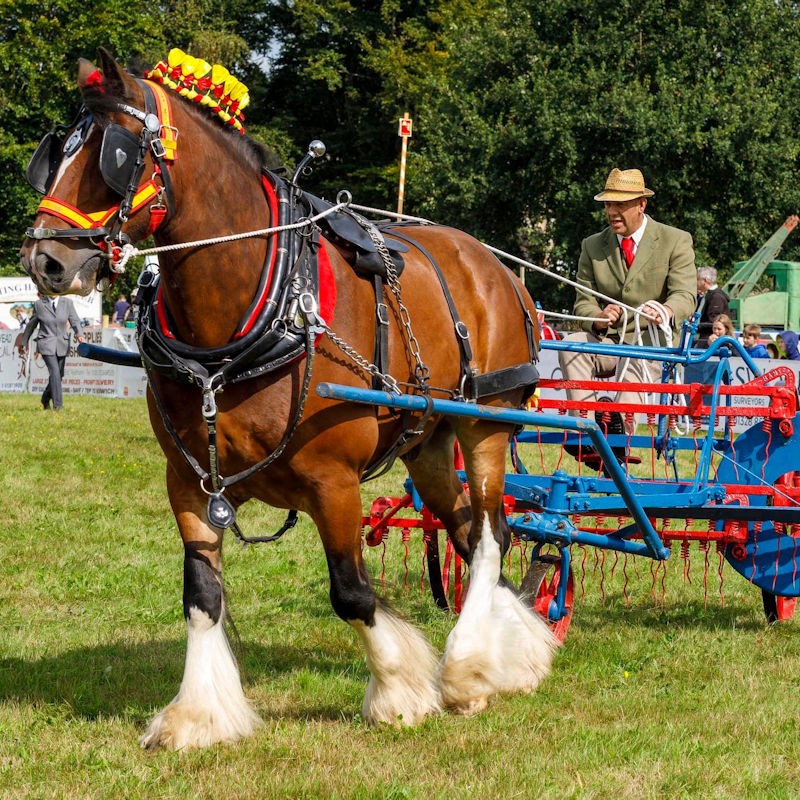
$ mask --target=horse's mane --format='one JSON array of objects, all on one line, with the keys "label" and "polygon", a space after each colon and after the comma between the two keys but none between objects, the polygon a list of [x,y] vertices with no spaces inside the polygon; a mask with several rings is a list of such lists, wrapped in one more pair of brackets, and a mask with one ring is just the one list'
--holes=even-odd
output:
[{"label": "horse's mane", "polygon": [[[206,112],[203,107],[184,98],[176,92],[166,89],[171,101],[180,102],[183,108],[188,110],[202,127],[216,135],[226,137],[226,147],[231,150],[247,165],[258,171],[265,167],[274,170],[282,166],[280,159],[274,150],[223,124],[213,115]],[[116,88],[104,81],[84,88],[83,95],[84,103],[93,114],[101,128],[108,124],[111,113],[117,111],[120,102],[130,103],[132,98],[116,93]],[[130,67],[128,72],[135,77],[142,78],[146,70],[142,69],[140,63]]]}]

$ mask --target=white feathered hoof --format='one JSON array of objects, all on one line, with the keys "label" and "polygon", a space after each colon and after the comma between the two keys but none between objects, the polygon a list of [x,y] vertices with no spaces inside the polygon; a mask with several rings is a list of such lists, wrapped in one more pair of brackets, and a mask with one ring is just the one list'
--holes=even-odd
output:
[{"label": "white feathered hoof", "polygon": [[250,735],[262,725],[261,719],[246,703],[232,714],[228,711],[222,715],[203,707],[177,701],[170,704],[152,719],[145,733],[140,737],[139,742],[142,747],[149,750],[163,749],[176,750],[208,747],[218,743],[231,743]]},{"label": "white feathered hoof", "polygon": [[215,623],[202,611],[192,607],[187,624],[188,634],[186,660],[183,679],[178,694],[168,706],[153,718],[147,730],[140,738],[140,744],[147,749],[179,749],[205,747],[222,742],[233,742],[252,734],[262,723],[244,696],[237,666],[221,621]]},{"label": "white feathered hoof", "polygon": [[493,695],[508,692],[532,692],[549,672],[557,642],[543,619],[521,602],[513,590],[497,584],[500,577],[500,549],[489,528],[487,520],[472,562],[469,590],[459,620],[449,636],[440,667],[440,690],[444,706],[465,714],[473,714],[484,709]]},{"label": "white feathered hoof", "polygon": [[368,724],[417,725],[429,714],[439,713],[442,707],[436,679],[437,667],[437,656],[422,634],[411,626],[381,607],[377,607],[375,615],[375,624],[370,627],[359,621],[351,622],[365,647],[367,665],[371,673],[362,708],[362,717]]}]

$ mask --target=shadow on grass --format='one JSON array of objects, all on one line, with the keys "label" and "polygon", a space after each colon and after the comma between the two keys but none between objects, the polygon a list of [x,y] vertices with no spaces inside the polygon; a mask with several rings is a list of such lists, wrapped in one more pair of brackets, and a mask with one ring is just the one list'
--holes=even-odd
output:
[{"label": "shadow on grass", "polygon": [[593,604],[589,606],[578,604],[575,609],[575,619],[581,627],[592,630],[604,628],[610,624],[622,625],[656,631],[675,626],[713,631],[738,629],[743,631],[758,632],[767,629],[766,617],[755,614],[752,606],[735,603],[705,607],[702,601],[676,601],[672,604],[666,602],[664,606],[635,606],[625,607],[622,602],[615,600],[603,607]]},{"label": "shadow on grass", "polygon": [[[30,660],[23,658],[0,658],[0,702],[13,702],[41,707],[68,708],[71,715],[90,720],[110,716],[123,716],[140,725],[156,710],[166,705],[176,694],[182,678],[186,640],[172,639],[133,645],[119,643],[69,650],[52,657]],[[306,649],[292,646],[270,646],[245,642],[240,658],[246,691],[296,673],[312,674],[322,682],[353,675],[355,660],[352,652],[340,647]],[[289,709],[283,716],[325,720],[340,719],[344,709],[321,704],[315,707],[312,700],[296,710]]]}]

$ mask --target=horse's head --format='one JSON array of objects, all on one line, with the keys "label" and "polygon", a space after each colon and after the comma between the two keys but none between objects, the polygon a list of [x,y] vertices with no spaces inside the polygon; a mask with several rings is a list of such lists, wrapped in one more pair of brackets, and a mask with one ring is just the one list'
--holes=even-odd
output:
[{"label": "horse's head", "polygon": [[147,236],[151,228],[149,213],[134,214],[136,203],[146,208],[159,206],[164,184],[149,180],[146,196],[142,194],[143,182],[154,173],[154,142],[160,144],[161,126],[157,115],[145,112],[144,89],[122,69],[108,52],[100,49],[102,74],[90,61],[80,60],[78,78],[83,104],[74,122],[68,126],[58,126],[44,137],[28,166],[26,174],[31,185],[45,196],[20,251],[22,266],[41,290],[47,293],[88,294],[102,278],[110,277],[112,248],[125,240],[137,241]]}]

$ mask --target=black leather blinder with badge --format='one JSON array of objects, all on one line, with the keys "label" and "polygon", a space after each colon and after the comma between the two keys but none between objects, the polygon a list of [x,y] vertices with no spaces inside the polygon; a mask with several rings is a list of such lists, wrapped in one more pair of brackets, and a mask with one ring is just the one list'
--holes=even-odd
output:
[{"label": "black leather blinder with badge", "polygon": [[60,125],[44,135],[26,167],[26,178],[31,187],[40,194],[45,195],[49,190],[63,158],[70,157],[79,151],[86,139],[93,119],[92,114],[87,114],[79,120],[70,134],[65,137],[64,133],[70,127]]},{"label": "black leather blinder with badge", "polygon": [[124,197],[126,193],[135,169],[140,146],[140,137],[132,133],[122,126],[113,123],[108,125],[104,133],[100,154],[100,170],[104,181],[112,190]]}]

